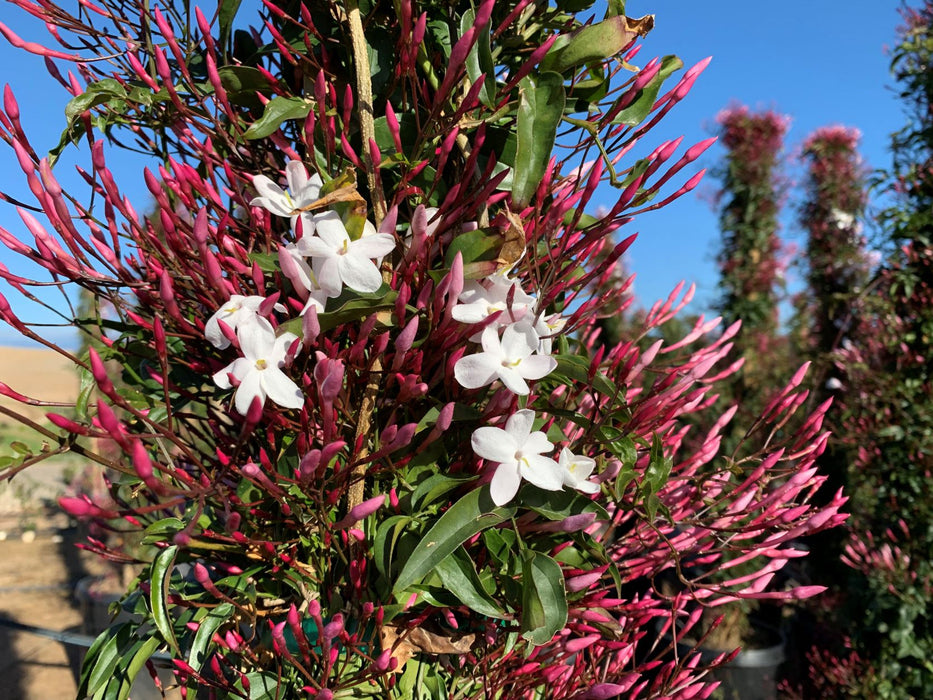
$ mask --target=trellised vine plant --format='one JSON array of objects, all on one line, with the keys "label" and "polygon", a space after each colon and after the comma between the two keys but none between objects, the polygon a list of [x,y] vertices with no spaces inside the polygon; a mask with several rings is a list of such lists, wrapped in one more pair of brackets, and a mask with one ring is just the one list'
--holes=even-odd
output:
[{"label": "trellised vine plant", "polygon": [[[714,405],[714,386],[736,369],[728,358],[737,323],[720,333],[703,319],[678,343],[640,343],[690,301],[680,289],[650,310],[640,333],[609,346],[600,339],[598,315],[628,306],[627,286],[614,283],[617,261],[634,239],[614,237],[634,216],[668,204],[697,185],[702,172],[671,184],[712,142],[701,142],[675,159],[681,140],[660,144],[641,161],[626,156],[691,89],[705,62],[686,71],[674,56],[632,63],[653,18],[631,19],[617,0],[598,18],[588,2],[264,2],[253,28],[233,1],[214,9],[106,0],[73,16],[49,1],[17,0],[14,4],[48,23],[55,48],[26,43],[1,26],[8,40],[42,56],[70,93],[62,142],[47,155],[29,143],[12,92],[6,90],[0,125],[37,202],[19,208],[32,245],[3,230],[5,244],[63,281],[92,291],[108,313],[74,325],[104,328],[103,345],[81,358],[55,346],[82,370],[85,390],[70,412],[50,412],[49,454],[75,449],[111,469],[111,506],[76,497],[61,501],[76,516],[138,528],[155,551],[121,604],[135,615],[102,634],[87,655],[80,693],[95,698],[126,698],[134,676],[166,654],[189,698],[511,698],[708,697],[715,688],[697,654],[675,646],[708,608],[739,598],[809,596],[816,587],[763,592],[775,573],[794,555],[793,539],[840,522],[841,495],[819,510],[807,502],[822,480],[811,465],[825,445],[821,408],[780,441],[775,436],[805,399],[802,369],[765,406],[760,443],[738,462],[718,463],[719,436],[735,411],[727,411],[701,439],[687,441],[687,417]],[[108,148],[130,145],[162,160],[144,174],[158,216],[140,218],[107,166]],[[62,192],[53,165],[59,152],[81,138],[90,143],[89,198]],[[43,339],[4,299],[1,317],[30,339]],[[109,457],[95,453],[88,438],[106,438],[121,448]],[[709,570],[750,563],[750,574],[709,578]],[[1,271],[16,293],[29,296],[32,280]],[[615,197],[600,215],[591,214],[598,189]],[[47,456],[25,455],[6,474]],[[127,556],[92,540],[103,556]],[[662,572],[677,585],[656,585]]]}]

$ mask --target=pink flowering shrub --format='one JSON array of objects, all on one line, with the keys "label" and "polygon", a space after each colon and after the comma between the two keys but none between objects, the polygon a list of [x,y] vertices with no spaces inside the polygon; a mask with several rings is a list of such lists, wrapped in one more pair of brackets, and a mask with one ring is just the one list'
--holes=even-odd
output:
[{"label": "pink flowering shrub", "polygon": [[722,111],[717,117],[721,142],[726,151],[726,162],[723,167],[720,197],[723,242],[719,257],[722,297],[719,305],[727,320],[741,319],[748,337],[743,343],[753,352],[764,349],[758,336],[771,337],[775,334],[777,321],[776,313],[777,287],[780,282],[778,223],[778,215],[781,203],[780,155],[789,120],[773,111],[753,113],[745,106],[736,106]]},{"label": "pink flowering shrub", "polygon": [[[133,526],[157,550],[121,603],[136,616],[105,631],[87,654],[81,692],[94,697],[127,697],[130,680],[159,653],[170,656],[179,684],[197,697],[483,697],[509,698],[708,697],[714,689],[697,654],[675,655],[674,646],[708,608],[738,599],[807,597],[820,589],[764,590],[797,551],[794,539],[840,523],[841,494],[819,510],[808,502],[823,480],[812,465],[826,444],[822,406],[781,438],[775,438],[805,400],[804,367],[771,398],[757,424],[763,437],[735,462],[716,459],[730,410],[687,446],[690,416],[711,411],[717,385],[737,369],[729,354],[738,323],[721,332],[702,319],[678,342],[640,343],[679,312],[693,294],[679,289],[650,310],[639,333],[609,346],[600,340],[599,315],[630,303],[625,285],[608,284],[632,238],[614,239],[631,217],[668,204],[698,184],[700,172],[675,189],[670,182],[712,143],[704,140],[675,159],[680,140],[659,145],[647,159],[628,164],[623,157],[691,89],[705,62],[664,86],[682,64],[673,56],[630,66],[651,20],[625,18],[614,3],[603,20],[585,24],[559,7],[485,1],[478,6],[400,2],[395,13],[348,3],[264,4],[258,28],[233,29],[236,6],[223,3],[217,16],[105,3],[84,21],[49,3],[16,3],[47,22],[60,48],[22,47],[77,68],[61,81],[72,93],[63,148],[80,135],[92,144],[87,199],[62,191],[51,160],[32,147],[8,89],[0,124],[44,220],[20,208],[31,243],[0,230],[7,246],[68,284],[88,289],[113,309],[100,350],[78,357],[58,347],[82,371],[87,389],[71,411],[52,411],[51,452],[75,448],[111,469],[111,501],[63,497],[61,506],[78,517]],[[108,168],[104,126],[163,160],[143,173],[158,216],[140,218]],[[28,338],[43,339],[13,306],[0,303],[0,316]],[[601,184],[615,186],[615,200],[598,217],[588,213]],[[89,437],[110,439],[120,450],[106,457],[87,446]],[[18,295],[38,281],[0,272]],[[678,581],[671,591],[655,585],[662,573]],[[105,541],[89,546],[110,556]]]},{"label": "pink flowering shrub", "polygon": [[717,117],[720,140],[726,152],[718,173],[721,184],[719,194],[721,245],[717,258],[720,272],[717,308],[727,325],[741,320],[742,332],[736,337],[737,352],[744,365],[724,387],[723,405],[738,405],[738,422],[727,431],[725,444],[728,452],[733,452],[767,400],[767,387],[775,386],[793,372],[785,339],[778,335],[778,308],[784,281],[785,258],[781,254],[778,214],[783,203],[782,147],[790,119],[772,111],[752,112],[747,106],[739,105],[724,109]]},{"label": "pink flowering shrub", "polygon": [[846,487],[852,498],[852,514],[841,560],[851,569],[839,586],[838,625],[851,640],[851,648],[872,672],[869,692],[872,697],[901,699],[927,695],[933,683],[933,614],[931,517],[933,464],[933,380],[930,360],[933,350],[933,156],[933,82],[931,78],[933,35],[933,4],[927,1],[902,9],[904,21],[892,52],[892,74],[905,111],[905,126],[892,137],[893,168],[878,179],[888,193],[890,205],[879,214],[878,223],[889,251],[880,270],[854,306],[853,322],[834,357],[839,385],[839,451],[847,452]]},{"label": "pink flowering shrub", "polygon": [[803,158],[807,166],[806,199],[800,210],[800,221],[808,236],[806,253],[809,303],[811,307],[808,317],[811,337],[811,353],[824,356],[837,348],[851,325],[852,301],[868,282],[869,268],[860,218],[866,205],[865,169],[857,150],[860,135],[859,130],[840,126],[818,128],[803,143]]}]

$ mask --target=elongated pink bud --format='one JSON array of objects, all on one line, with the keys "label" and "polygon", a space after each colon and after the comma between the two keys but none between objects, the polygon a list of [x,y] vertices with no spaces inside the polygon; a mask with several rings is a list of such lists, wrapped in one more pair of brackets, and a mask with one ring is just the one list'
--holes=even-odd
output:
[{"label": "elongated pink bud", "polygon": [[565,642],[563,646],[568,653],[573,654],[577,653],[587,648],[601,639],[600,635],[588,635],[588,636],[572,639]]},{"label": "elongated pink bud", "polygon": [[45,415],[49,421],[60,428],[74,434],[85,435],[89,435],[90,431],[87,427],[78,423],[59,414],[53,413],[49,413]]},{"label": "elongated pink bud", "polygon": [[567,591],[576,592],[588,589],[602,578],[604,568],[599,568],[601,569],[570,577],[566,581]]},{"label": "elongated pink bud", "polygon": [[385,505],[386,497],[384,494],[369,499],[352,508],[348,514],[341,520],[334,524],[334,529],[344,529],[376,512]]},{"label": "elongated pink bud", "polygon": [[94,504],[86,497],[60,497],[58,500],[60,507],[69,514],[79,518],[95,518],[114,519],[120,516],[116,511],[105,510]]},{"label": "elongated pink bud", "polygon": [[6,39],[13,46],[31,53],[49,58],[66,60],[71,63],[81,63],[84,59],[75,54],[68,54],[58,51],[50,49],[39,44],[25,41],[12,31],[4,24],[0,21],[0,32]]}]

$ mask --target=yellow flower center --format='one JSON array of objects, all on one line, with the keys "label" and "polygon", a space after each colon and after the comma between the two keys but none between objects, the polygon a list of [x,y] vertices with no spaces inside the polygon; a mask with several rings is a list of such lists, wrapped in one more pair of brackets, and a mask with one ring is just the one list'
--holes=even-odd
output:
[{"label": "yellow flower center", "polygon": [[265,370],[267,367],[267,361],[264,359],[258,359],[255,363],[255,365],[256,369],[261,370]]}]

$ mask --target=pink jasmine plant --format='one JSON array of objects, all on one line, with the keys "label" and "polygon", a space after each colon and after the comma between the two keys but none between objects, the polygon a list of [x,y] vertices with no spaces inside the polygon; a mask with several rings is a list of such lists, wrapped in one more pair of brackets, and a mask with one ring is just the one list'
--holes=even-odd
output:
[{"label": "pink jasmine plant", "polygon": [[[76,450],[110,469],[113,500],[105,509],[81,498],[62,499],[63,509],[102,524],[115,518],[140,531],[155,548],[125,600],[140,616],[116,623],[88,653],[80,693],[126,698],[122,680],[153,664],[156,651],[171,658],[178,686],[215,697],[299,696],[443,697],[536,698],[705,698],[716,689],[697,653],[680,654],[666,632],[698,626],[697,609],[740,598],[801,597],[819,592],[811,586],[777,591],[764,587],[796,553],[795,538],[839,524],[842,495],[818,509],[809,500],[824,481],[812,465],[825,446],[822,406],[798,424],[788,422],[805,400],[801,370],[767,404],[740,462],[722,460],[719,447],[734,412],[714,416],[702,435],[692,436],[693,419],[714,409],[717,385],[738,369],[730,353],[737,329],[699,321],[682,342],[647,342],[684,307],[693,291],[660,301],[618,342],[603,341],[599,313],[626,314],[633,302],[616,264],[634,239],[616,237],[632,217],[666,206],[696,186],[701,174],[679,174],[710,146],[703,141],[677,157],[679,139],[662,145],[638,165],[625,157],[692,88],[707,61],[686,70],[673,56],[634,64],[639,40],[654,23],[613,11],[597,22],[548,6],[485,0],[471,9],[401,0],[395,13],[363,14],[355,3],[265,4],[252,30],[234,29],[229,13],[104,3],[85,19],[49,3],[15,2],[46,22],[61,50],[11,40],[47,57],[71,96],[68,128],[91,142],[88,199],[62,191],[52,162],[30,145],[13,93],[6,91],[0,129],[45,221],[23,212],[29,241],[0,229],[0,238],[15,254],[112,305],[117,332],[84,357],[59,347],[94,386],[94,399],[49,412],[48,455]],[[140,218],[109,169],[101,119],[161,160],[142,174],[159,216]],[[4,296],[0,318],[29,338],[50,344]],[[39,282],[2,269],[0,275],[20,295]],[[107,439],[118,448],[109,457],[83,445],[82,439]],[[602,186],[617,188],[615,201],[594,216]],[[114,544],[95,539],[88,548],[115,557]],[[128,388],[108,376],[113,365],[126,369]],[[42,404],[3,384],[0,391],[16,400]],[[727,573],[713,584],[702,572],[718,565]],[[740,560],[750,568],[733,574],[725,563]],[[661,576],[679,577],[676,589],[660,586]],[[12,474],[46,453],[6,468]],[[251,297],[263,298],[250,322]]]}]

